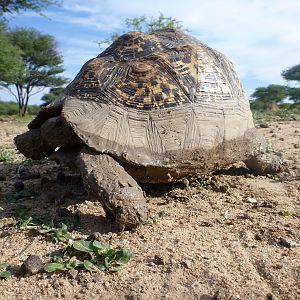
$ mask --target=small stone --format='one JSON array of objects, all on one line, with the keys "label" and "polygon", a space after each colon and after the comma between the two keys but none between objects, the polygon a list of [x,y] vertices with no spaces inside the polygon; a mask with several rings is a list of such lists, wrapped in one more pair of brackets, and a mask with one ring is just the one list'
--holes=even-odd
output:
[{"label": "small stone", "polygon": [[263,240],[264,236],[263,238],[263,233],[264,232],[260,231],[256,233],[254,237],[255,237],[255,239],[259,241]]},{"label": "small stone", "polygon": [[159,255],[155,255],[154,258],[153,262],[157,265],[164,265],[165,263],[164,259],[160,256]]},{"label": "small stone", "polygon": [[280,141],[284,141],[284,138],[280,137],[282,138],[279,138]]},{"label": "small stone", "polygon": [[188,179],[187,178],[183,178],[182,182],[186,188],[189,188],[190,184]]},{"label": "small stone", "polygon": [[101,279],[103,279],[101,275],[97,274],[96,274],[93,279],[94,282],[99,282],[103,280]]},{"label": "small stone", "polygon": [[35,255],[30,255],[24,262],[21,267],[21,271],[25,277],[26,276],[34,275],[36,274],[43,270],[44,265],[43,264],[39,256]]},{"label": "small stone", "polygon": [[298,245],[297,243],[291,240],[284,238],[280,237],[278,240],[278,244],[281,246],[288,248],[297,247]]},{"label": "small stone", "polygon": [[247,202],[253,204],[257,204],[257,200],[254,198],[251,197],[247,199]]},{"label": "small stone", "polygon": [[187,269],[192,269],[193,264],[192,263],[190,260],[186,260],[182,262],[182,265]]},{"label": "small stone", "polygon": [[274,296],[270,293],[269,292],[266,296],[266,300],[274,300]]},{"label": "small stone", "polygon": [[202,221],[200,224],[200,226],[208,227],[212,227],[215,225],[211,222],[207,221]]},{"label": "small stone", "polygon": [[294,144],[294,148],[299,148],[300,146],[299,144]]},{"label": "small stone", "polygon": [[263,123],[259,124],[260,128],[269,128],[269,125],[266,123]]},{"label": "small stone", "polygon": [[15,191],[19,191],[23,190],[25,186],[23,182],[24,181],[18,180],[15,182],[14,182],[13,186],[15,190]]},{"label": "small stone", "polygon": [[76,278],[78,275],[78,271],[75,269],[70,269],[69,272],[68,272],[71,278],[76,279]]}]

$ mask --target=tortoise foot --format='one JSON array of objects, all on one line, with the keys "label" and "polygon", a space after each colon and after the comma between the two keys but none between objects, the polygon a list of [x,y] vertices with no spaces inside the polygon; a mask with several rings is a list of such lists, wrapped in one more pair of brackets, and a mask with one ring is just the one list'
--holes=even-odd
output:
[{"label": "tortoise foot", "polygon": [[121,229],[130,229],[138,226],[146,221],[148,217],[148,210],[143,191],[137,183],[114,158],[106,154],[99,154],[87,148],[84,148],[78,157],[78,165],[83,177],[86,188],[92,197],[100,201],[105,211],[108,218],[114,219]]}]

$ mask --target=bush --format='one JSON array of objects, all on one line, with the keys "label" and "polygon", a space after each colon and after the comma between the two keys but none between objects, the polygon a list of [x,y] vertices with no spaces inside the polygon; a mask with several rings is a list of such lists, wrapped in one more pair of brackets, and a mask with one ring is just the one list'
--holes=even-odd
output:
[{"label": "bush", "polygon": [[18,104],[15,102],[4,102],[0,101],[0,115],[13,115],[18,114]]},{"label": "bush", "polygon": [[[17,103],[12,101],[7,102],[5,101],[0,101],[0,115],[10,115],[8,116],[14,115],[18,115],[19,111],[19,108]],[[36,115],[40,109],[41,108],[37,105],[29,105],[28,108],[28,114],[31,115]]]}]

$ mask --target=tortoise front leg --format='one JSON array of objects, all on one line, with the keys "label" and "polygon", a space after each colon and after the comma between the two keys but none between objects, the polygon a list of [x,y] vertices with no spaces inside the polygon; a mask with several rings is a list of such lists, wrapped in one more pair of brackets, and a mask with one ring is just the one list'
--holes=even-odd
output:
[{"label": "tortoise front leg", "polygon": [[128,229],[136,227],[146,221],[148,217],[148,210],[145,198],[142,190],[137,183],[114,158],[106,154],[99,154],[86,147],[85,146],[78,156],[78,165],[86,187],[90,193],[90,195],[96,197],[101,203],[106,213],[107,217],[113,218],[122,229]]}]

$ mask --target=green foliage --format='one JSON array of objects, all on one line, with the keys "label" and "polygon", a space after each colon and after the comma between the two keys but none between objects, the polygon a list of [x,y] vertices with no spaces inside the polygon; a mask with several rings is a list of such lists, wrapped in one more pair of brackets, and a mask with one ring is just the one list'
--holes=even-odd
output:
[{"label": "green foliage", "polygon": [[171,28],[182,29],[182,27],[181,22],[171,17],[167,17],[160,13],[158,18],[150,17],[150,18],[144,15],[136,18],[128,18],[124,21],[128,29],[143,32],[153,32],[153,31],[165,28]]},{"label": "green foliage", "polygon": [[212,176],[204,176],[206,177],[201,177],[197,178],[193,184],[199,185],[205,187],[209,187],[213,190],[217,192],[228,193],[230,190],[229,186],[225,183],[224,182],[220,182],[216,177]]},{"label": "green foliage", "polygon": [[286,209],[282,209],[284,210],[280,211],[280,214],[285,217],[286,217],[290,216],[290,212]]},{"label": "green foliage", "polygon": [[58,75],[64,71],[62,64],[63,60],[61,55],[57,52],[55,39],[51,36],[42,34],[34,29],[17,28],[6,33],[6,35],[13,46],[21,51],[20,55],[22,60],[22,72],[16,73],[14,78],[13,78],[5,73],[0,74],[0,83],[2,87],[7,89],[11,94],[15,96],[19,106],[19,112],[23,117],[26,113],[29,99],[31,95],[37,92],[34,88],[41,89],[48,87],[55,87],[60,86],[66,83],[66,79]]},{"label": "green foliage", "polygon": [[0,162],[11,163],[14,161],[15,152],[11,150],[8,148],[7,148],[0,146]]},{"label": "green foliage", "polygon": [[[156,30],[167,28],[169,28],[182,29],[186,31],[181,24],[181,21],[175,20],[177,19],[170,17],[166,17],[161,12],[157,18],[152,17],[148,17],[144,15],[139,17],[133,18],[129,18],[125,19],[125,23],[126,27],[127,30],[145,32],[150,33]],[[96,42],[101,46],[103,44],[110,44],[116,40],[120,35],[119,33],[112,33],[109,38]]]},{"label": "green foliage", "polygon": [[274,111],[266,110],[263,109],[259,110],[256,109],[251,106],[253,117],[256,124],[263,122],[286,120],[294,120],[294,119],[299,117],[300,113],[300,105],[298,104],[284,103],[278,105],[278,110]]},{"label": "green foliage", "polygon": [[300,64],[298,64],[288,69],[283,71],[281,75],[283,76],[283,78],[289,81],[296,81],[300,82]]},{"label": "green foliage", "polygon": [[58,95],[64,91],[64,88],[62,87],[54,87],[49,90],[49,93],[43,95],[43,98],[42,96],[41,100],[46,103],[44,104],[46,105],[50,103],[55,100],[58,96]]},{"label": "green foliage", "polygon": [[289,88],[288,91],[289,99],[293,101],[295,103],[299,103],[300,105],[300,88]]},{"label": "green foliage", "polygon": [[7,263],[3,262],[0,262],[0,278],[7,279],[5,278],[10,278],[11,276],[11,272],[8,270],[12,267]]},{"label": "green foliage", "polygon": [[266,87],[262,87],[256,88],[255,92],[251,95],[255,102],[257,101],[261,103],[262,108],[266,109],[269,108],[272,103],[277,104],[281,103],[288,95],[287,89],[285,86],[272,84]]},{"label": "green foliage", "polygon": [[20,13],[21,11],[32,10],[38,13],[41,13],[41,11],[51,5],[58,5],[59,3],[58,1],[54,0],[1,0],[0,3],[0,16],[6,14]]},{"label": "green foliage", "polygon": [[128,263],[132,256],[131,252],[127,249],[117,248],[116,249],[112,248],[107,244],[103,244],[96,240],[89,241],[83,240],[74,240],[70,233],[69,233],[65,224],[64,223],[60,229],[51,229],[46,232],[51,233],[52,237],[56,236],[55,240],[66,244],[65,248],[59,251],[55,251],[52,256],[52,262],[45,265],[44,270],[49,273],[60,271],[65,271],[73,269],[84,269],[90,272],[95,272],[107,270],[112,271],[119,271],[122,266]]},{"label": "green foliage", "polygon": [[16,81],[20,74],[24,71],[22,63],[21,55],[22,51],[16,46],[12,45],[7,34],[6,27],[4,23],[0,21],[0,82],[12,82]]}]

